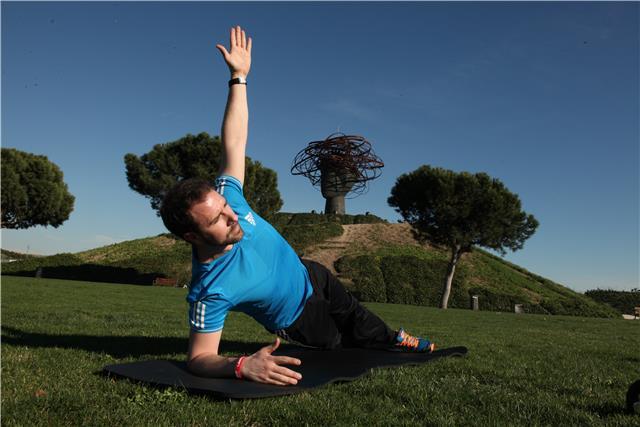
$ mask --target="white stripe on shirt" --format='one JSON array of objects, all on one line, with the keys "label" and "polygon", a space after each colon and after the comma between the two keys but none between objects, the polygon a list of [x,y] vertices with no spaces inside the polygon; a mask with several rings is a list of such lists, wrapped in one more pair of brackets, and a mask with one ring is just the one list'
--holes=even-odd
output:
[{"label": "white stripe on shirt", "polygon": [[205,325],[205,314],[206,306],[205,306],[201,303],[200,302],[201,306],[200,323],[200,324],[201,329],[204,329]]}]

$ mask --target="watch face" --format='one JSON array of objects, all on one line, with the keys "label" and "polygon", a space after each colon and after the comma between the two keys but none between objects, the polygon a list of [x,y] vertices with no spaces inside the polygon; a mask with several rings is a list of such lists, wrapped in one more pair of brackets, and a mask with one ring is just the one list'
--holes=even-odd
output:
[{"label": "watch face", "polygon": [[247,82],[246,78],[242,77],[237,77],[230,80],[229,81],[229,86],[236,84],[247,84]]}]

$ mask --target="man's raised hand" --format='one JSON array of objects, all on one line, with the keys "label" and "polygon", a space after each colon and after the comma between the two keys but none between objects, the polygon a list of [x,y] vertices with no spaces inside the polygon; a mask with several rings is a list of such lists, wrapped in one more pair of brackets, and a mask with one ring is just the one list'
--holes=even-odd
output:
[{"label": "man's raised hand", "polygon": [[282,385],[295,385],[302,378],[301,374],[279,365],[300,365],[301,361],[295,358],[284,356],[273,356],[272,353],[277,349],[280,344],[280,339],[276,337],[274,344],[264,347],[257,352],[247,358],[242,366],[242,376],[253,381],[271,384]]},{"label": "man's raised hand", "polygon": [[239,76],[247,77],[251,64],[251,54],[252,40],[249,36],[248,41],[245,32],[240,26],[239,26],[230,29],[230,52],[221,44],[217,44],[216,47],[222,54],[230,70],[232,79]]}]

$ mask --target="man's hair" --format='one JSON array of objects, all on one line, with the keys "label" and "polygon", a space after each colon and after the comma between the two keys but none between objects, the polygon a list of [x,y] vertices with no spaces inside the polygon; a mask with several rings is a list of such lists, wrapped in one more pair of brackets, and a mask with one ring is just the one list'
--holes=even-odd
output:
[{"label": "man's hair", "polygon": [[179,182],[170,189],[164,197],[160,209],[160,213],[164,224],[169,231],[178,237],[184,239],[184,234],[188,232],[197,232],[198,228],[189,212],[189,210],[193,204],[204,199],[207,193],[215,190],[211,182],[201,178],[189,178]]}]

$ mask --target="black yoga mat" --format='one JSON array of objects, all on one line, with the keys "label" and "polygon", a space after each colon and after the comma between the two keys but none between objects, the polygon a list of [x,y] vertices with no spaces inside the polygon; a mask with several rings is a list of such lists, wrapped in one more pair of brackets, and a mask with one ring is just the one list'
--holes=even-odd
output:
[{"label": "black yoga mat", "polygon": [[338,381],[351,381],[377,367],[387,367],[403,365],[415,365],[450,356],[464,356],[467,352],[467,347],[453,347],[435,351],[431,354],[394,352],[379,350],[345,349],[326,351],[295,348],[275,352],[274,355],[285,355],[298,358],[303,362],[300,366],[288,367],[302,374],[303,379],[294,386],[284,386],[270,385],[232,378],[206,378],[193,375],[186,370],[186,362],[166,360],[153,360],[105,366],[103,371],[109,375],[126,378],[158,386],[171,386],[185,389],[193,393],[206,393],[215,397],[236,399],[269,397],[293,394]]}]

